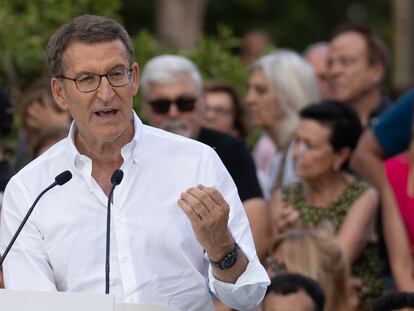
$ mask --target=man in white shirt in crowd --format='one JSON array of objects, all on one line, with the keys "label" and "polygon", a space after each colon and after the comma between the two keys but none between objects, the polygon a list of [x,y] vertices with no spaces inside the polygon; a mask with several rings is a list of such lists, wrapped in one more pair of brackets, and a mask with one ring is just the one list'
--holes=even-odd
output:
[{"label": "man in white shirt in crowd", "polygon": [[119,301],[167,305],[180,310],[213,310],[209,289],[227,305],[240,310],[254,310],[263,297],[269,280],[256,255],[248,222],[234,183],[215,152],[206,145],[144,125],[132,110],[133,97],[137,94],[139,83],[139,68],[133,57],[132,42],[125,29],[116,22],[104,17],[85,15],[76,18],[59,28],[49,41],[47,58],[53,95],[60,107],[69,110],[74,120],[67,138],[58,143],[15,175],[6,187],[1,224],[1,247],[3,251],[35,198],[62,171],[71,170],[73,179],[59,188],[49,191],[39,202],[4,263],[5,288],[57,291],[104,293],[105,281],[105,246],[107,197],[111,189],[111,176],[116,169],[122,169],[125,175],[120,185],[116,188],[112,207],[110,292]]}]

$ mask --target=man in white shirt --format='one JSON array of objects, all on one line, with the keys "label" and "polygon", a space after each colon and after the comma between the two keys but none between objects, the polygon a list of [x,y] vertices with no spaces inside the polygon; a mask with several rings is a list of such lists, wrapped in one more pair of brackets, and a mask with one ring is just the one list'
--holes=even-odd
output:
[{"label": "man in white shirt", "polygon": [[61,172],[68,169],[73,173],[73,179],[61,187],[50,191],[41,199],[4,263],[5,288],[104,293],[105,282],[105,230],[107,197],[111,188],[111,176],[115,170],[121,168],[125,174],[121,184],[116,188],[112,207],[110,292],[120,301],[163,304],[182,310],[213,310],[209,289],[225,303],[239,310],[253,310],[262,299],[269,281],[257,258],[247,219],[234,183],[215,152],[207,146],[191,140],[143,125],[132,109],[133,97],[137,94],[139,83],[139,66],[134,62],[132,43],[126,31],[115,21],[103,17],[86,15],[76,18],[59,28],[49,41],[47,58],[53,95],[57,103],[63,108],[69,110],[74,120],[69,135],[15,175],[6,188],[1,225],[1,246],[3,250],[37,195]]}]

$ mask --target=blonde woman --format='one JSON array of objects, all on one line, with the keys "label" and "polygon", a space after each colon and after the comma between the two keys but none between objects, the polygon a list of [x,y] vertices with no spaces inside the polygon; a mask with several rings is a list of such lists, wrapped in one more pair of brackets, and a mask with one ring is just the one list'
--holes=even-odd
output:
[{"label": "blonde woman", "polygon": [[326,296],[325,311],[347,311],[358,310],[358,298],[353,288],[348,265],[345,259],[338,241],[335,236],[331,225],[326,223],[317,228],[311,229],[303,228],[293,229],[284,233],[273,245],[270,260],[270,267],[273,267],[273,273],[279,273],[283,270],[290,273],[298,273],[316,280],[321,286]]}]

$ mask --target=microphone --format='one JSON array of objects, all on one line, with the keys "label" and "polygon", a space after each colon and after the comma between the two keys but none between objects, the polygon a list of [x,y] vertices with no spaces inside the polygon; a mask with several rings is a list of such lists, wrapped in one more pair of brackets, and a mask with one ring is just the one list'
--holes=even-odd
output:
[{"label": "microphone", "polygon": [[5,251],[1,257],[0,260],[0,266],[1,266],[7,255],[14,243],[28,219],[37,203],[44,194],[54,187],[58,185],[61,186],[68,182],[72,177],[72,173],[68,170],[66,170],[55,177],[55,182],[50,185],[40,193],[26,214],[20,225],[8,245]]},{"label": "microphone", "polygon": [[112,190],[118,185],[120,184],[123,178],[124,173],[123,172],[121,169],[118,169],[114,171],[111,178],[112,188]]},{"label": "microphone", "polygon": [[105,276],[105,294],[109,294],[109,285],[110,263],[110,222],[111,218],[110,205],[112,201],[113,193],[116,186],[120,184],[123,178],[124,172],[120,169],[118,169],[113,172],[111,179],[111,184],[112,184],[110,192],[108,198],[107,210],[106,243],[106,249]]},{"label": "microphone", "polygon": [[55,183],[60,186],[68,182],[72,177],[72,173],[68,170],[65,171],[55,177]]}]

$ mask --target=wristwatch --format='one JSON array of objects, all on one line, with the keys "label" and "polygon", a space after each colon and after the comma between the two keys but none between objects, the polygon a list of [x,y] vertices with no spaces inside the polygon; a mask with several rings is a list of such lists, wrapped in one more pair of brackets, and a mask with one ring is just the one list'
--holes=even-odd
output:
[{"label": "wristwatch", "polygon": [[217,261],[214,261],[210,260],[211,264],[216,267],[222,270],[225,270],[230,268],[234,266],[237,261],[240,247],[239,246],[235,241],[235,245],[234,249],[224,256],[221,260]]}]

